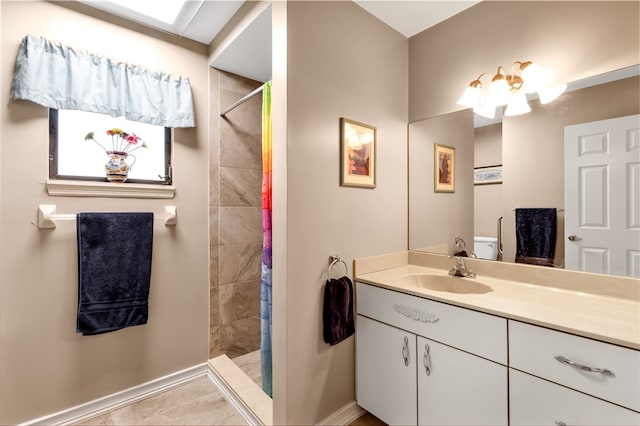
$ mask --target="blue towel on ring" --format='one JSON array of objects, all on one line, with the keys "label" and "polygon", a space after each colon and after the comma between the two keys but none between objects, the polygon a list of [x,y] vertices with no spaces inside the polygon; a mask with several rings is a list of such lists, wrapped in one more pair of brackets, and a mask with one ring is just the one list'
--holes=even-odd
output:
[{"label": "blue towel on ring", "polygon": [[76,331],[85,335],[101,334],[131,326],[146,324],[148,319],[148,299],[150,284],[153,230],[153,213],[78,213],[77,219],[78,261],[78,306]]}]

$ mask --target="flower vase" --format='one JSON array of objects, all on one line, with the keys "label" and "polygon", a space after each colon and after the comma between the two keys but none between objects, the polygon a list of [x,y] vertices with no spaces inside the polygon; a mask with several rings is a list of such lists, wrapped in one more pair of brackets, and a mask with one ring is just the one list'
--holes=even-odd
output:
[{"label": "flower vase", "polygon": [[130,167],[125,160],[127,158],[128,154],[122,151],[106,151],[109,158],[105,166],[106,175],[107,181],[117,183],[122,183],[127,180]]}]

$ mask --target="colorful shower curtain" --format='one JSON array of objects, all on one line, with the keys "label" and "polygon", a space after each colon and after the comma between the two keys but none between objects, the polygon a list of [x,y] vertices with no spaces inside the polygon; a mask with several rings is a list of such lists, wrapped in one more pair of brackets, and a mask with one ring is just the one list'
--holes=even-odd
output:
[{"label": "colorful shower curtain", "polygon": [[272,330],[272,229],[271,225],[272,213],[272,152],[271,129],[271,81],[264,84],[263,93],[262,116],[262,156],[263,164],[262,199],[263,235],[263,249],[260,294],[261,306],[260,310],[261,324],[261,362],[262,384],[263,390],[272,397],[272,346],[271,342]]}]

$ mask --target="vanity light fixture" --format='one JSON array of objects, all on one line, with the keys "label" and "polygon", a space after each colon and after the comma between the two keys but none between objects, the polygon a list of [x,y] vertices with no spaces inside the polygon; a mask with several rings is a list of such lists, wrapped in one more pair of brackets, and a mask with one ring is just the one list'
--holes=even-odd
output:
[{"label": "vanity light fixture", "polygon": [[541,103],[545,104],[551,102],[566,90],[566,84],[551,86],[553,73],[539,65],[529,61],[522,62],[517,61],[513,63],[511,73],[506,75],[503,66],[498,66],[496,74],[492,77],[488,93],[483,93],[482,78],[491,74],[483,73],[470,83],[463,95],[457,102],[458,105],[473,108],[475,113],[484,117],[491,119],[495,117],[496,108],[506,105],[504,116],[510,116],[524,114],[531,110],[525,95],[537,92]]}]

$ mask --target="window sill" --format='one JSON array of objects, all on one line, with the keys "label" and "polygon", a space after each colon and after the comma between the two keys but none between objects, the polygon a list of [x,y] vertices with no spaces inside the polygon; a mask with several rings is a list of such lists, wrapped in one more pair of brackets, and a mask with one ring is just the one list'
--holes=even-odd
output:
[{"label": "window sill", "polygon": [[170,199],[175,197],[175,187],[172,185],[157,185],[139,184],[96,182],[63,180],[46,180],[47,193],[51,196],[90,197],[140,198]]}]

